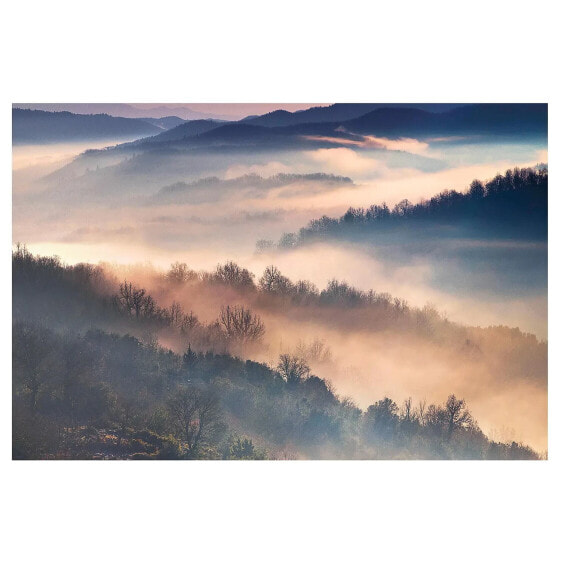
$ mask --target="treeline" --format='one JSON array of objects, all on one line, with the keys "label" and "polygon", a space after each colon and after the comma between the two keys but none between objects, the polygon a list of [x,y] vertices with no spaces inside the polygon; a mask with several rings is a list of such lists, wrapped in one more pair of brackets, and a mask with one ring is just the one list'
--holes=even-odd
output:
[{"label": "treeline", "polygon": [[[14,457],[203,458],[279,458],[283,457],[378,458],[535,458],[535,454],[525,447],[489,442],[461,405],[457,427],[444,413],[449,405],[404,404],[401,408],[389,400],[382,400],[364,412],[347,399],[338,397],[329,383],[312,374],[313,365],[331,360],[331,350],[318,338],[278,357],[276,364],[270,366],[233,357],[264,342],[266,327],[259,310],[286,310],[287,305],[309,312],[324,307],[329,318],[343,316],[350,310],[367,311],[369,318],[381,303],[376,296],[333,281],[323,292],[305,282],[294,283],[270,266],[257,281],[249,271],[231,262],[218,266],[213,272],[195,273],[184,264],[176,263],[160,278],[164,290],[204,290],[193,298],[216,291],[233,296],[243,294],[252,305],[224,304],[215,320],[206,323],[174,301],[170,306],[160,306],[148,291],[130,282],[113,279],[103,268],[89,265],[64,266],[57,258],[35,257],[20,245],[13,254]],[[435,311],[411,310],[388,299],[383,304],[429,334],[427,327],[446,320],[431,318]],[[170,340],[175,336],[186,352],[181,356],[159,346],[158,339]],[[481,353],[475,342],[459,337],[470,353]]]},{"label": "treeline", "polygon": [[[165,274],[153,272],[160,295],[172,301],[169,306],[161,306],[146,289],[127,280],[114,279],[103,267],[86,264],[66,266],[57,258],[34,256],[23,246],[17,246],[12,259],[13,281],[13,316],[15,320],[35,321],[56,329],[74,329],[82,332],[93,326],[118,333],[129,333],[145,341],[157,340],[161,335],[185,347],[189,344],[198,351],[228,352],[237,355],[244,356],[266,344],[267,327],[263,314],[283,315],[297,321],[314,319],[323,325],[346,329],[373,331],[380,330],[408,333],[442,344],[449,345],[463,353],[480,354],[479,341],[492,332],[510,345],[516,343],[518,362],[525,365],[524,352],[538,358],[542,345],[534,335],[499,326],[483,330],[464,326],[451,322],[432,306],[412,307],[404,300],[372,290],[363,291],[335,278],[322,290],[307,280],[292,281],[273,265],[269,266],[258,279],[248,270],[233,262],[218,265],[213,272],[196,272],[183,263],[174,263]],[[218,293],[227,303],[218,307],[214,320],[205,322],[190,308],[189,303],[207,299]]]},{"label": "treeline", "polygon": [[323,217],[313,220],[297,234],[284,234],[277,244],[264,240],[258,241],[257,249],[262,252],[276,247],[286,249],[308,242],[331,237],[341,237],[380,232],[390,229],[413,227],[417,233],[419,227],[436,227],[445,225],[452,227],[445,235],[470,234],[478,237],[488,235],[512,237],[526,239],[545,239],[547,235],[547,203],[548,169],[542,165],[535,168],[511,169],[484,183],[475,179],[464,193],[453,190],[446,190],[428,200],[415,204],[405,199],[390,209],[386,203],[365,208],[349,208],[345,214],[338,218]]},{"label": "treeline", "polygon": [[[239,353],[261,342],[265,332],[265,326],[260,317],[243,305],[226,305],[221,308],[215,321],[204,323],[191,311],[187,311],[177,302],[173,302],[169,307],[159,306],[147,290],[126,280],[119,282],[107,276],[102,267],[86,264],[66,266],[56,257],[33,256],[24,245],[18,244],[12,256],[13,300],[13,318],[17,320],[33,321],[59,329],[68,328],[82,330],[95,326],[123,333],[132,333],[148,341],[156,339],[156,334],[176,334],[196,348],[224,352],[229,351]],[[166,276],[170,284],[174,285],[186,278],[193,278],[193,273],[182,265],[175,265]]]},{"label": "treeline", "polygon": [[[205,324],[191,311],[186,312],[179,303],[174,302],[168,307],[159,306],[147,290],[126,280],[119,283],[108,277],[102,267],[85,264],[66,266],[56,257],[33,256],[23,245],[18,244],[12,256],[13,298],[13,319],[33,320],[57,328],[69,327],[83,329],[92,325],[140,334],[153,332],[168,328],[179,332],[189,339],[197,348],[209,348],[219,352],[227,349],[229,343],[241,344],[260,341],[265,333],[265,327],[261,319],[243,306],[224,306],[215,321]],[[199,277],[184,265],[176,264],[165,277],[171,285]],[[215,276],[211,276],[209,282],[215,282]]]},{"label": "treeline", "polygon": [[531,449],[513,442],[506,444],[491,441],[481,432],[463,400],[452,395],[442,404],[413,404],[409,398],[400,407],[388,397],[384,398],[362,411],[351,400],[337,396],[329,383],[312,374],[304,358],[288,354],[281,355],[275,367],[211,352],[194,352],[190,347],[182,357],[153,343],[148,344],[128,335],[120,336],[94,329],[80,336],[71,332],[59,333],[34,323],[16,322],[13,326],[13,458],[18,459],[215,459],[352,458],[390,459],[539,459]]},{"label": "treeline", "polygon": [[[204,325],[193,312],[186,310],[176,301],[168,307],[160,307],[146,289],[125,280],[121,282],[110,279],[102,267],[86,264],[66,266],[56,257],[33,256],[23,245],[18,245],[12,256],[14,317],[37,319],[53,325],[61,321],[67,324],[88,322],[93,320],[124,321],[130,327],[129,319],[137,320],[134,325],[157,328],[168,327],[176,328],[187,335],[191,334],[198,345],[205,347],[213,341],[216,346],[215,350],[224,350],[227,340],[246,343],[260,340],[265,331],[260,318],[243,306],[225,306],[216,321]],[[183,263],[174,263],[161,279],[170,289],[192,285],[204,286],[211,290],[221,287],[227,287],[252,300],[256,306],[265,308],[272,305],[336,307],[366,307],[384,314],[388,320],[410,317],[412,323],[424,323],[438,313],[432,309],[419,310],[410,308],[405,301],[373,290],[362,291],[343,281],[331,280],[321,292],[316,285],[306,280],[293,282],[274,265],[268,266],[259,279],[248,270],[231,261],[218,265],[213,272],[196,272]],[[226,337],[220,339],[220,332]]]}]

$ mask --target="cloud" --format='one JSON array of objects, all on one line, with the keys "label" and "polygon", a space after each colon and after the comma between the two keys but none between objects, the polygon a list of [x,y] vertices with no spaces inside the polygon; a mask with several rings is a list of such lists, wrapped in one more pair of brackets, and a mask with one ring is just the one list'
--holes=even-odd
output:
[{"label": "cloud", "polygon": [[241,176],[254,174],[262,176],[270,176],[282,173],[290,173],[292,168],[278,161],[272,161],[264,164],[244,165],[239,165],[241,164],[231,166],[224,172],[224,180],[233,179]]},{"label": "cloud", "polygon": [[126,226],[115,228],[83,227],[76,229],[65,235],[61,239],[61,241],[67,243],[96,243],[104,241],[111,241],[116,238],[121,240],[125,239],[129,239],[134,232],[134,228]]},{"label": "cloud", "polygon": [[383,137],[368,136],[364,138],[369,142],[380,145],[388,150],[397,151],[402,151],[414,154],[425,155],[428,153],[429,148],[429,144],[413,138],[399,138],[394,140]]},{"label": "cloud", "polygon": [[317,164],[321,164],[323,170],[332,173],[346,175],[353,177],[366,176],[372,176],[386,168],[380,161],[363,155],[349,148],[341,147],[337,148],[322,148],[314,151],[304,152],[304,157]]},{"label": "cloud", "polygon": [[[423,142],[413,138],[406,138],[390,139],[385,137],[365,136],[348,133],[353,137],[350,138],[308,135],[303,137],[305,140],[324,142],[347,146],[354,146],[359,148],[382,149],[393,151],[401,151],[415,154],[426,155],[430,147],[427,142]],[[342,132],[346,132],[343,128]]]}]

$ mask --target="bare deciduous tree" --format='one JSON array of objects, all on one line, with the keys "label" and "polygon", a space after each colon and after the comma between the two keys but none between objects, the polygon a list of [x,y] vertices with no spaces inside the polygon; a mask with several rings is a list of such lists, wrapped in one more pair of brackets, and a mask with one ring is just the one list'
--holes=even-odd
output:
[{"label": "bare deciduous tree", "polygon": [[294,289],[294,285],[286,276],[282,275],[279,269],[273,265],[267,267],[259,281],[259,285],[262,291],[284,295],[292,293]]},{"label": "bare deciduous tree", "polygon": [[223,331],[228,338],[241,343],[260,341],[265,332],[265,327],[259,316],[255,315],[248,309],[243,306],[228,306],[222,307],[219,319],[220,324]]},{"label": "bare deciduous tree", "polygon": [[403,420],[407,422],[414,421],[416,417],[416,415],[413,409],[412,400],[413,398],[409,397],[403,401],[402,414],[401,416]]},{"label": "bare deciduous tree", "polygon": [[472,416],[467,407],[463,399],[458,400],[453,394],[448,397],[444,410],[446,419],[448,426],[448,436],[451,436],[453,432],[456,428],[467,428],[471,426],[473,421]]},{"label": "bare deciduous tree", "polygon": [[221,415],[218,399],[214,393],[196,388],[178,390],[168,403],[168,408],[177,426],[178,435],[184,440],[192,457],[197,454],[200,444],[212,431],[220,421]]},{"label": "bare deciduous tree", "polygon": [[183,317],[180,328],[183,333],[187,333],[201,324],[197,316],[191,311],[191,312]]},{"label": "bare deciduous tree", "polygon": [[120,285],[119,292],[115,298],[116,303],[119,308],[127,313],[131,316],[138,318],[144,317],[148,318],[153,317],[156,313],[156,305],[152,297],[146,294],[146,289],[137,288],[129,282],[126,281]]},{"label": "bare deciduous tree", "polygon": [[318,338],[315,338],[310,344],[306,344],[303,340],[299,342],[296,348],[296,353],[310,363],[324,363],[332,361],[332,354],[330,349],[327,345],[325,341]]},{"label": "bare deciduous tree", "polygon": [[199,277],[196,272],[190,269],[185,263],[176,262],[171,265],[170,269],[166,275],[166,279],[170,282],[178,284],[182,284],[188,281],[194,280]]},{"label": "bare deciduous tree", "polygon": [[228,261],[226,264],[217,266],[214,276],[215,280],[227,284],[241,288],[247,288],[254,287],[254,280],[253,282],[254,275],[248,270],[241,267],[232,261]]},{"label": "bare deciduous tree", "polygon": [[279,361],[277,365],[277,370],[285,381],[290,384],[296,384],[307,377],[310,372],[310,368],[303,357],[289,354],[283,354],[279,356]]},{"label": "bare deciduous tree", "polygon": [[418,409],[418,418],[421,425],[424,425],[426,414],[425,416],[426,410],[426,401],[424,398],[423,400],[419,402]]},{"label": "bare deciduous tree", "polygon": [[182,325],[183,317],[183,313],[181,305],[177,302],[174,301],[171,306],[168,313],[169,317],[170,324],[173,326],[178,326]]}]

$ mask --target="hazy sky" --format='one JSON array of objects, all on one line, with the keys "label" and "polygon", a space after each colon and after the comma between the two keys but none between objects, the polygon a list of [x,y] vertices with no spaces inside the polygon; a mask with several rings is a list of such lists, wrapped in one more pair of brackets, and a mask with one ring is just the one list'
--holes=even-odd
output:
[{"label": "hazy sky", "polygon": [[71,103],[15,103],[14,107],[37,109],[52,111],[68,111],[87,114],[106,113],[114,116],[129,117],[161,117],[174,115],[186,119],[209,118],[216,118],[236,120],[251,115],[267,113],[279,109],[283,109],[292,112],[307,109],[311,107],[329,105],[328,103],[204,103]]}]

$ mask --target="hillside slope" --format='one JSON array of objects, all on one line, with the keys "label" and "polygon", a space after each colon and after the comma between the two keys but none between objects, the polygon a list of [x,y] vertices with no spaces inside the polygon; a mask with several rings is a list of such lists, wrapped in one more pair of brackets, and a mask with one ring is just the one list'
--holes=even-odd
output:
[{"label": "hillside slope", "polygon": [[91,115],[74,114],[69,112],[48,112],[44,111],[12,108],[12,143],[17,144],[32,144],[128,138],[153,135],[161,132],[162,128],[142,119],[114,117],[105,114]]}]

